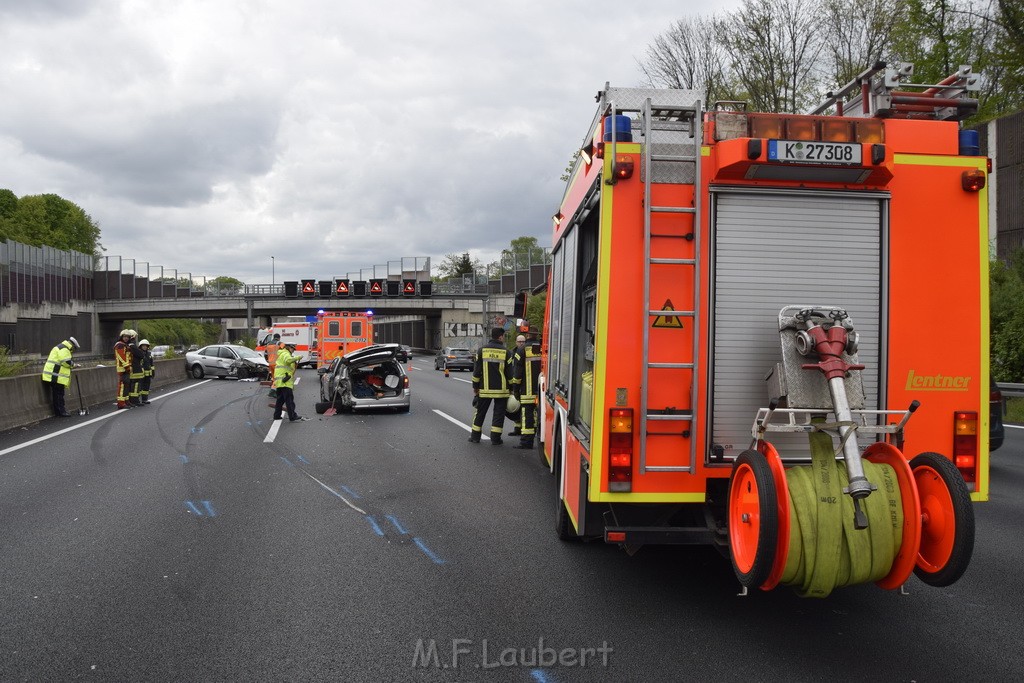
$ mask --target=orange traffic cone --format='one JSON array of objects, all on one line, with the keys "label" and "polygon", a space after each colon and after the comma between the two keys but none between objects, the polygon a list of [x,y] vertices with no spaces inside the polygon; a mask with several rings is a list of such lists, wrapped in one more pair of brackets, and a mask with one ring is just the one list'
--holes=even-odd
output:
[{"label": "orange traffic cone", "polygon": [[445,378],[449,377],[449,370],[447,366],[447,364],[444,369],[444,376]]}]

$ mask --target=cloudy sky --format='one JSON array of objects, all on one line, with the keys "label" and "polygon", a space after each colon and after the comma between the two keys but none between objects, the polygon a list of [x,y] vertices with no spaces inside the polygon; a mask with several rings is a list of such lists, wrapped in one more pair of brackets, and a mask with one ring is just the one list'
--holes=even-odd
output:
[{"label": "cloudy sky", "polygon": [[468,252],[486,264],[516,237],[528,234],[549,245],[550,219],[562,196],[561,172],[584,137],[595,110],[594,95],[607,81],[623,87],[640,84],[639,61],[654,38],[682,16],[725,12],[739,3],[731,0],[647,0],[631,3],[596,0],[399,0],[359,3],[330,0],[0,0],[0,186],[20,196],[54,192],[78,204],[100,224],[106,253],[205,276],[231,275],[251,284],[271,282],[272,255],[275,281],[308,277],[326,279],[408,257],[430,256],[436,268],[445,254]]}]

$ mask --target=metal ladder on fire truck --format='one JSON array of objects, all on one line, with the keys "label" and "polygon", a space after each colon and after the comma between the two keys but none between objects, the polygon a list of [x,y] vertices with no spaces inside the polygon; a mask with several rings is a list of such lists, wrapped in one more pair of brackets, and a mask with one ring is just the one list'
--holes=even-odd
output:
[{"label": "metal ladder on fire truck", "polygon": [[[630,90],[633,102],[616,102],[622,107],[616,112],[638,112],[642,142],[642,180],[644,184],[644,248],[643,303],[645,313],[642,348],[642,387],[640,401],[640,449],[639,472],[695,472],[696,445],[695,430],[698,367],[700,255],[700,160],[702,140],[702,95],[695,90]],[[649,437],[668,438],[690,438],[689,457],[686,465],[647,463],[647,445]],[[651,358],[651,328],[660,320],[663,326],[677,329],[689,321],[691,340],[688,352],[684,344],[673,345],[673,357]],[[659,309],[651,303],[652,277],[661,268],[679,273],[673,280],[681,286],[671,294],[672,309]],[[682,375],[690,371],[689,393],[683,406],[650,404],[651,386],[664,383],[685,387]],[[692,204],[652,204],[652,184],[692,185]],[[656,214],[677,216],[670,229],[666,224],[668,220],[652,220]],[[680,257],[682,242],[692,244],[692,257]],[[651,223],[658,223],[657,233]]]}]

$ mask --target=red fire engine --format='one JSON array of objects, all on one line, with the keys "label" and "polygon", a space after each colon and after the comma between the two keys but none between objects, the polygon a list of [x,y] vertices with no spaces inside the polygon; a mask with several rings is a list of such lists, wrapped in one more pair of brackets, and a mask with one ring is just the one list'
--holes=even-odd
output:
[{"label": "red fire engine", "polygon": [[729,555],[743,590],[787,584],[806,596],[824,596],[836,587],[872,581],[887,589],[901,586],[912,572],[934,586],[958,580],[972,557],[974,529],[972,502],[988,498],[988,251],[986,159],[978,155],[976,134],[960,129],[959,120],[976,109],[977,78],[967,67],[935,86],[911,85],[912,67],[877,65],[858,76],[811,115],[750,113],[735,103],[704,109],[700,92],[606,87],[554,220],[553,262],[547,297],[541,430],[543,455],[558,480],[557,533],[562,539],[601,538],[632,551],[647,543],[713,544]]}]

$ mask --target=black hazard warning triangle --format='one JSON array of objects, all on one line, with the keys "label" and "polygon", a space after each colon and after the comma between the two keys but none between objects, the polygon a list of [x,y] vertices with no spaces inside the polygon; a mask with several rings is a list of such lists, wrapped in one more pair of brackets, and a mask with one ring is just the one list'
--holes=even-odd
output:
[{"label": "black hazard warning triangle", "polygon": [[[670,328],[683,329],[683,323],[679,316],[658,315],[652,324],[652,328]],[[660,310],[665,311],[675,311],[672,302],[666,298],[666,302]]]}]

